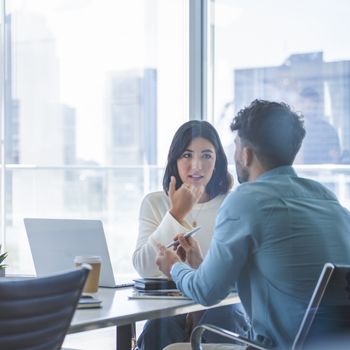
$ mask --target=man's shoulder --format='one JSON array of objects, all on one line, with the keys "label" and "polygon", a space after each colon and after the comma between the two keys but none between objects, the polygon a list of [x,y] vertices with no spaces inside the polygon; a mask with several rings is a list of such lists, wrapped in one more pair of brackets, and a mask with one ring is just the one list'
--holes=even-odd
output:
[{"label": "man's shoulder", "polygon": [[270,187],[274,186],[272,181],[253,181],[251,182],[247,182],[240,185],[232,192],[231,191],[230,196],[232,196],[242,198],[246,197],[252,199],[252,195],[253,197],[266,196],[271,196],[271,195]]},{"label": "man's shoulder", "polygon": [[319,196],[325,199],[329,199],[333,200],[337,198],[333,193],[321,183],[312,179],[297,176],[279,175],[263,180],[248,182],[240,185],[230,196],[231,196],[230,200],[238,201],[238,202],[242,201],[256,204],[258,202],[275,199],[279,200],[284,197],[313,196]]},{"label": "man's shoulder", "polygon": [[271,197],[271,192],[268,191],[268,185],[255,181],[253,182],[249,182],[241,184],[233,191],[228,194],[224,202],[227,206],[236,206],[241,207],[256,206],[258,202],[268,197]]},{"label": "man's shoulder", "polygon": [[329,189],[324,185],[318,181],[308,178],[302,177],[298,177],[297,181],[305,188],[311,193],[315,195],[319,195],[324,198],[327,199],[333,200],[337,200],[337,198],[335,194]]}]

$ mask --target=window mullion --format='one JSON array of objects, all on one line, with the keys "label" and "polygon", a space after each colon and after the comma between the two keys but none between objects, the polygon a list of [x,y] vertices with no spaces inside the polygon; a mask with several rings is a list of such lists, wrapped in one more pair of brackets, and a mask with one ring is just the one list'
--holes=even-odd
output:
[{"label": "window mullion", "polygon": [[207,119],[207,70],[207,66],[208,62],[207,57],[207,8],[208,0],[190,0],[189,11],[189,113],[190,119]]}]

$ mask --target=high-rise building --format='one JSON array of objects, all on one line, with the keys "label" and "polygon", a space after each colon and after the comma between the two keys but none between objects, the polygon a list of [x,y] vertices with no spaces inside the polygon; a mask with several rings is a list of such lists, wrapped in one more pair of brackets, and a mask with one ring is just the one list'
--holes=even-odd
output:
[{"label": "high-rise building", "polygon": [[[142,185],[147,177],[150,182],[157,183],[157,171],[150,169],[150,174],[145,174],[148,165],[156,165],[157,161],[157,71],[151,68],[142,70],[131,70],[111,72],[107,82],[106,117],[106,136],[107,164],[120,167],[109,179],[108,188],[109,194],[108,209],[115,217],[130,212],[133,207],[137,205],[144,190]],[[129,207],[123,206],[123,214],[120,209],[120,203],[128,203]]]},{"label": "high-rise building", "polygon": [[298,109],[298,103],[299,93],[305,88],[311,88],[317,92],[320,97],[318,106],[319,112],[323,114],[330,124],[334,126],[338,134],[340,141],[343,150],[350,150],[350,61],[324,62],[322,51],[309,53],[294,54],[288,57],[284,63],[279,66],[239,69],[234,70],[234,98],[236,111],[247,105],[254,99],[258,98],[279,101],[285,101]]},{"label": "high-rise building", "polygon": [[156,164],[157,160],[157,154],[156,150],[157,140],[157,77],[155,69],[145,69],[143,70],[136,70],[116,72],[111,73],[108,83],[108,88],[106,105],[107,113],[107,131],[108,163],[115,165],[131,165]]}]

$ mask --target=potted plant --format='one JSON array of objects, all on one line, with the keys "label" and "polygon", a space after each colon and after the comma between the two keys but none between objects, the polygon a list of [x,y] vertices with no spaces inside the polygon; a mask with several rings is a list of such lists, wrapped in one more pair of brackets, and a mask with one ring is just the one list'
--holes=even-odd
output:
[{"label": "potted plant", "polygon": [[2,262],[6,259],[6,258],[8,254],[7,252],[1,253],[1,244],[0,246],[0,277],[6,276],[5,275],[5,268],[8,266]]}]

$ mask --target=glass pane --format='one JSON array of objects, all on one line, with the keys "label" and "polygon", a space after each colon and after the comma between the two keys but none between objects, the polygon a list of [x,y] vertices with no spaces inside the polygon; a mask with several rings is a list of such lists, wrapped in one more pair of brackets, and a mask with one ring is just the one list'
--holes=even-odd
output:
[{"label": "glass pane", "polygon": [[7,226],[7,249],[10,253],[8,259],[9,271],[21,271],[21,273],[31,274],[35,272],[23,223],[24,217],[70,218],[97,218],[102,220],[108,243],[112,263],[119,273],[132,273],[131,256],[136,242],[138,226],[138,206],[145,192],[154,191],[160,188],[161,184],[157,182],[150,183],[149,179],[162,179],[163,169],[155,167],[147,168],[111,168],[97,167],[93,169],[68,170],[60,169],[17,169],[8,170],[6,174],[8,197],[12,201],[6,203],[8,207]]},{"label": "glass pane", "polygon": [[[31,271],[29,249],[24,236],[23,217],[45,217],[98,218],[103,220],[110,243],[111,255],[119,271],[131,272],[131,254],[136,243],[138,210],[142,196],[149,191],[161,188],[158,167],[164,165],[171,138],[178,126],[188,119],[187,94],[187,1],[175,0],[168,2],[153,0],[72,0],[68,1],[24,0],[8,0],[6,19],[8,25],[7,40],[9,71],[6,124],[9,128],[6,137],[8,171],[6,179],[6,194],[9,202],[6,209],[7,237],[10,253],[9,266],[17,271]],[[18,249],[18,241],[24,244]]]},{"label": "glass pane", "polygon": [[[349,167],[350,133],[350,44],[347,38],[350,26],[347,16],[350,10],[350,3],[346,1],[333,2],[329,0],[319,1],[296,2],[291,0],[278,1],[240,0],[215,0],[211,13],[213,29],[212,53],[214,58],[213,109],[213,122],[219,130],[225,144],[230,162],[233,163],[233,138],[229,130],[229,125],[235,113],[256,98],[288,102],[295,110],[304,113],[307,135],[296,161],[300,173],[318,177],[323,182],[340,195],[344,203],[350,207],[349,191],[339,192],[343,187],[348,188],[347,178],[350,173]],[[340,168],[333,164],[343,164]]]},{"label": "glass pane", "polygon": [[[4,88],[4,65],[0,63],[0,77],[1,81],[0,86],[0,133],[1,137],[0,148],[0,213],[3,213],[3,174],[4,168],[3,149],[4,145],[3,140],[3,115],[4,105],[6,97],[5,96],[3,86]],[[0,245],[2,245],[2,250],[4,243],[4,224],[3,220],[0,220]],[[0,30],[2,34],[4,27],[3,12],[3,3],[0,3]],[[0,40],[0,57],[3,58],[4,54],[4,50],[3,35],[1,35]],[[3,62],[3,60],[0,61]],[[0,217],[1,218],[2,214]]]}]

